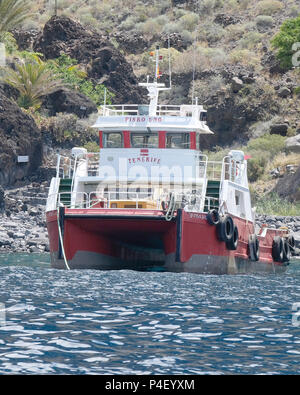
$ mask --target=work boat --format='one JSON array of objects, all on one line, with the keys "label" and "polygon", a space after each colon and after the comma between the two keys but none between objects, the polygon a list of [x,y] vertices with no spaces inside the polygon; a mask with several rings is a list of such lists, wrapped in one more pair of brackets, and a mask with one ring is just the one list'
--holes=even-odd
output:
[{"label": "work boat", "polygon": [[288,235],[287,229],[270,229],[264,225],[256,235],[255,228],[255,216],[252,210],[247,177],[247,159],[242,151],[232,150],[220,162],[210,161],[200,150],[201,134],[213,134],[206,122],[206,111],[197,102],[192,105],[168,106],[158,105],[158,93],[165,88],[163,84],[148,81],[143,86],[149,90],[150,105],[123,105],[103,106],[94,127],[99,131],[99,153],[90,153],[82,147],[73,147],[70,157],[58,157],[57,174],[51,181],[46,210],[47,225],[50,241],[51,262],[54,268],[116,270],[123,269],[203,273],[212,274],[227,274],[265,271],[273,273],[286,270],[293,249],[293,238]]}]

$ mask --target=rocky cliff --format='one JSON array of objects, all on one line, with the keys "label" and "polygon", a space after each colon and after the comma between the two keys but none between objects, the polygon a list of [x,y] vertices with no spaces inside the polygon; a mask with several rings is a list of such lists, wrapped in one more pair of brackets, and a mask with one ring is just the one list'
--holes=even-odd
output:
[{"label": "rocky cliff", "polygon": [[[24,113],[14,102],[10,100],[0,90],[0,184],[4,186],[11,185],[33,174],[42,163],[42,141],[41,134],[32,117]],[[18,156],[28,156],[30,161],[23,163],[18,163]]]},{"label": "rocky cliff", "polygon": [[64,53],[75,59],[86,68],[89,77],[97,83],[102,83],[114,93],[114,103],[142,103],[145,99],[145,90],[139,87],[137,79],[131,66],[122,54],[110,42],[107,37],[86,29],[79,23],[67,17],[60,17],[54,16],[45,25],[42,32],[33,44],[33,49],[38,52],[44,54],[46,59],[53,59],[58,57]]}]

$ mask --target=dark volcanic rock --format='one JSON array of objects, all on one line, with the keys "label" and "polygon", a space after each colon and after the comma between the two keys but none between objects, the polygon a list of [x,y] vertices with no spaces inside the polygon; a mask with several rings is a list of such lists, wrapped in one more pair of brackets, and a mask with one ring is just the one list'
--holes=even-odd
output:
[{"label": "dark volcanic rock", "polygon": [[[14,183],[32,174],[40,166],[42,159],[42,145],[41,134],[34,121],[30,116],[22,112],[19,107],[0,92],[0,139],[1,143],[0,148],[0,182],[3,186]],[[17,163],[17,156],[29,156],[29,163]]]},{"label": "dark volcanic rock", "polygon": [[285,123],[281,123],[277,124],[271,125],[270,130],[270,134],[279,134],[283,136],[285,136],[288,130],[289,125]]},{"label": "dark volcanic rock", "polygon": [[63,112],[76,114],[80,118],[86,117],[92,113],[97,112],[97,106],[87,97],[83,94],[77,91],[71,90],[66,88],[62,88],[44,97],[43,103],[43,107],[49,109],[49,116],[54,116],[58,113]]},{"label": "dark volcanic rock", "polygon": [[265,68],[272,74],[282,74],[286,72],[286,70],[281,67],[280,62],[277,58],[275,54],[272,52],[268,52],[267,48],[265,54],[262,58],[262,60],[261,62],[264,68]]},{"label": "dark volcanic rock", "polygon": [[76,41],[82,39],[80,40],[84,41],[91,38],[91,34],[86,31],[81,24],[70,19],[66,17],[60,17],[54,16],[46,23],[42,32],[39,36],[35,42],[33,46],[34,50],[38,52],[43,53],[47,59],[53,59],[59,57],[62,52],[67,53],[71,42],[74,40]]},{"label": "dark volcanic rock", "polygon": [[287,198],[291,201],[300,201],[300,165],[297,170],[294,174],[285,174],[284,178],[279,179],[277,184],[274,190],[278,193],[278,195],[282,197],[283,198]]},{"label": "dark volcanic rock", "polygon": [[214,22],[223,26],[224,27],[241,22],[242,21],[238,18],[230,15],[224,14],[219,14],[215,16]]},{"label": "dark volcanic rock", "polygon": [[31,49],[34,41],[35,41],[37,37],[40,33],[38,30],[31,30],[13,29],[12,33],[17,43],[19,51],[20,50],[24,50]]},{"label": "dark volcanic rock", "polygon": [[119,47],[127,53],[132,54],[140,54],[144,52],[150,48],[151,43],[147,40],[145,38],[142,34],[134,33],[130,33],[130,34],[122,32],[118,32],[113,35],[113,37],[117,42],[119,45]]},{"label": "dark volcanic rock", "polygon": [[82,25],[66,17],[61,17],[53,16],[46,24],[42,33],[34,44],[34,50],[43,53],[47,59],[59,57],[62,52],[75,59],[80,63],[86,66],[88,72],[88,76],[93,79],[96,83],[103,83],[111,91],[115,94],[114,102],[133,103],[140,103],[145,102],[146,96],[146,91],[142,88],[138,87],[138,82],[133,72],[131,65],[127,62],[125,58],[106,38],[97,33],[86,30]]},{"label": "dark volcanic rock", "polygon": [[163,35],[161,36],[161,40],[162,46],[167,49],[170,42],[170,47],[173,48],[177,49],[178,51],[182,51],[186,49],[187,49],[188,45],[187,42],[184,41],[180,33],[175,33],[175,32],[168,35]]},{"label": "dark volcanic rock", "polygon": [[16,101],[18,99],[19,95],[19,94],[18,90],[5,83],[1,82],[0,85],[0,92],[6,96],[7,98],[12,99]]}]

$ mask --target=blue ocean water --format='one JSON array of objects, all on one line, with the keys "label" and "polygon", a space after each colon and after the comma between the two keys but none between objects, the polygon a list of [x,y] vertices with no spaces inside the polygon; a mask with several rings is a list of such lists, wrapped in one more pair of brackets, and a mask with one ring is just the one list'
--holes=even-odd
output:
[{"label": "blue ocean water", "polygon": [[122,271],[58,271],[50,268],[48,255],[13,255],[0,256],[0,374],[217,374],[300,374],[300,317],[296,314],[300,309],[300,262],[291,264],[286,275],[255,275],[213,276],[184,273],[165,273]]}]

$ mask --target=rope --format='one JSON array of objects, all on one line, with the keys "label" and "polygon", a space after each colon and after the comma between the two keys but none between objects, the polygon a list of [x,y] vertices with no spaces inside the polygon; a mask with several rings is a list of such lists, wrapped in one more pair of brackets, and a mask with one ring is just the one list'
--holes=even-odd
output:
[{"label": "rope", "polygon": [[167,221],[171,221],[174,215],[175,207],[175,195],[173,192],[170,197],[167,213],[166,212],[165,218]]},{"label": "rope", "polygon": [[70,270],[70,268],[67,261],[64,248],[63,240],[61,230],[59,219],[59,208],[58,206],[57,213],[57,217],[58,229],[60,241],[63,255],[65,265],[67,270]]}]

